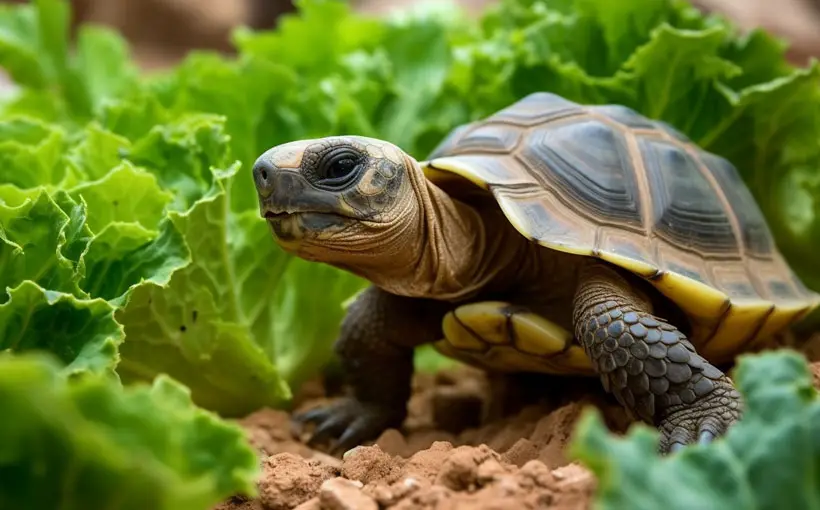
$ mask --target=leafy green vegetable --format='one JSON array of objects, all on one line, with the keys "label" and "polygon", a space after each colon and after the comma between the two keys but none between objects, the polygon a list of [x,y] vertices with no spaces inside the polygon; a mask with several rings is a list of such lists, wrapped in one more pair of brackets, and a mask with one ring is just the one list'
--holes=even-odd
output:
[{"label": "leafy green vegetable", "polygon": [[57,184],[62,177],[58,166],[64,146],[65,134],[63,130],[38,120],[25,117],[12,117],[0,124],[0,174],[2,182],[24,188],[28,188],[40,185]]},{"label": "leafy green vegetable", "polygon": [[[22,204],[12,207],[0,204],[0,289],[14,286],[23,281],[32,281],[46,289],[84,295],[77,285],[82,271],[81,257],[89,242],[90,232],[85,222],[85,207],[75,202],[63,192],[56,193],[54,197],[42,192],[33,199],[27,198]],[[0,304],[7,298],[0,294]]]},{"label": "leafy green vegetable", "polygon": [[78,509],[92,508],[155,509],[207,509],[236,492],[255,494],[256,489],[252,483],[258,473],[257,456],[245,441],[243,431],[192,405],[188,392],[184,387],[165,376],[158,377],[152,386],[141,385],[123,390],[101,376],[88,376],[68,383],[60,374],[60,366],[48,356],[0,356],[0,405],[5,417],[0,423],[0,508],[55,508]]},{"label": "leafy green vegetable", "polygon": [[80,299],[72,295],[44,289],[27,279],[17,287],[8,291],[8,300],[0,306],[0,353],[4,350],[20,353],[32,351],[49,351],[66,364],[64,372],[69,375],[90,372],[106,372],[113,374],[119,357],[117,349],[123,338],[123,327],[114,320],[114,308],[102,299]]},{"label": "leafy green vegetable", "polygon": [[190,251],[184,239],[169,220],[165,218],[159,226],[159,232],[148,230],[137,223],[110,223],[94,237],[84,258],[86,269],[86,276],[80,285],[89,295],[98,296],[109,300],[112,304],[121,305],[127,301],[131,290],[148,282],[158,285],[165,285],[175,271],[191,263]]},{"label": "leafy green vegetable", "polygon": [[[124,379],[153,379],[157,374],[170,373],[193,390],[194,400],[199,404],[227,415],[241,415],[266,405],[279,406],[290,396],[277,371],[254,338],[253,330],[259,330],[258,322],[266,318],[266,311],[272,304],[269,297],[277,287],[265,284],[278,278],[276,258],[282,253],[270,243],[232,250],[236,235],[243,236],[247,233],[233,227],[228,188],[239,166],[217,174],[214,187],[185,213],[171,212],[168,218],[189,246],[191,262],[174,273],[165,285],[143,284],[133,290],[126,305],[117,312],[117,319],[124,325],[127,341],[122,347],[123,361],[118,369]],[[269,322],[262,331],[271,331]]]},{"label": "leafy green vegetable", "polygon": [[[364,282],[351,278],[329,266],[311,263],[300,259],[289,258],[288,265],[271,296],[271,304],[268,308],[268,316],[265,324],[273,333],[263,345],[267,352],[271,352],[282,375],[296,387],[307,378],[315,374],[332,358],[331,343],[335,337],[345,311],[339,304],[365,286]],[[295,342],[301,342],[297,349]],[[315,299],[321,295],[323,299]]]},{"label": "leafy green vegetable", "polygon": [[154,228],[163,217],[166,207],[173,199],[173,195],[159,187],[156,177],[151,173],[136,168],[128,162],[115,166],[101,179],[84,183],[71,189],[68,193],[76,199],[86,203],[89,215],[88,224],[93,231],[99,231],[110,223],[135,223],[147,228]]},{"label": "leafy green vegetable", "polygon": [[804,358],[789,350],[741,357],[736,370],[736,384],[744,396],[747,408],[744,417],[722,438],[709,445],[693,445],[667,458],[658,456],[658,432],[643,425],[634,426],[624,439],[610,436],[597,411],[588,412],[581,418],[571,450],[573,454],[589,467],[599,480],[599,508],[669,509],[782,508],[811,508],[820,505],[820,480],[817,475],[820,464],[820,438],[816,432],[820,426],[820,400],[812,384],[812,377]]}]

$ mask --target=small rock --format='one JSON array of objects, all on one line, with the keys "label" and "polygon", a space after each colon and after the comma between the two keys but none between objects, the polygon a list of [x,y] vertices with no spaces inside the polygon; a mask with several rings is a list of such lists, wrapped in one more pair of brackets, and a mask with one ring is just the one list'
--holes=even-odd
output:
[{"label": "small rock", "polygon": [[594,480],[593,476],[589,470],[576,461],[572,463],[553,470],[551,474],[555,480],[563,484],[584,483],[591,479]]},{"label": "small rock", "polygon": [[316,451],[312,451],[310,459],[312,460],[316,460],[335,469],[341,469],[342,465],[342,460],[336,457],[331,456],[322,452]]},{"label": "small rock", "polygon": [[348,451],[343,460],[341,474],[346,478],[352,480],[358,480],[365,484],[378,481],[390,484],[400,478],[404,461],[399,457],[392,457],[384,452],[377,446],[359,447]]},{"label": "small rock", "polygon": [[258,483],[261,503],[269,510],[289,510],[314,497],[318,492],[323,482],[337,475],[337,470],[318,461],[314,460],[308,461],[297,455],[290,453],[282,453],[266,458],[263,464],[263,475]]},{"label": "small rock", "polygon": [[366,485],[362,490],[367,495],[374,499],[381,507],[387,507],[393,505],[398,499],[394,494],[390,487],[381,482],[378,482]]},{"label": "small rock", "polygon": [[476,471],[476,480],[479,485],[484,485],[490,482],[500,475],[506,473],[507,471],[501,463],[494,458],[489,458],[481,464],[478,467]]},{"label": "small rock", "polygon": [[526,463],[519,471],[519,477],[530,480],[536,485],[540,487],[546,488],[555,486],[556,478],[553,473],[543,462],[537,460],[533,460]]},{"label": "small rock", "polygon": [[319,497],[315,497],[307,501],[294,508],[293,510],[322,510],[322,508]]},{"label": "small rock", "polygon": [[480,464],[491,458],[497,461],[500,460],[500,455],[493,451],[487,446],[482,444],[478,447],[473,447],[463,446],[456,449],[443,464],[436,478],[436,483],[457,491],[462,490],[469,490],[473,488],[477,482],[477,469]]},{"label": "small rock", "polygon": [[375,500],[361,491],[363,484],[342,478],[335,478],[325,481],[321,486],[319,499],[323,510],[378,510],[378,506]]},{"label": "small rock", "polygon": [[448,442],[436,441],[428,449],[419,451],[407,460],[405,464],[404,471],[405,475],[415,475],[432,483],[435,479],[441,467],[454,450],[452,444]]},{"label": "small rock", "polygon": [[427,510],[449,508],[457,508],[454,506],[449,506],[446,501],[451,499],[454,494],[451,490],[443,486],[435,485],[426,490],[417,491],[410,496],[401,500],[389,509],[392,510]]}]

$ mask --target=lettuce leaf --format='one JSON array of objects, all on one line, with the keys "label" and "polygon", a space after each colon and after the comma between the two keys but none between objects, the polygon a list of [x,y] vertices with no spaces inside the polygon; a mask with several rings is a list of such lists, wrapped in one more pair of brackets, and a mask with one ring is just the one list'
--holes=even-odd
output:
[{"label": "lettuce leaf", "polygon": [[229,145],[230,136],[225,132],[224,117],[210,114],[200,114],[194,113],[177,117],[174,121],[164,124],[156,125],[144,136],[135,141],[131,148],[124,151],[124,156],[127,160],[152,172],[161,186],[172,193],[174,199],[169,208],[175,210],[184,210],[190,207],[208,191],[213,183],[211,169],[225,168],[233,162]]},{"label": "lettuce leaf", "polygon": [[156,231],[149,230],[137,223],[110,223],[93,238],[85,255],[86,276],[79,284],[90,295],[103,298],[119,307],[128,300],[132,289],[145,284],[166,285],[175,272],[189,265],[191,261],[190,251],[184,239],[170,220],[164,219]]},{"label": "lettuce leaf", "polygon": [[65,134],[63,130],[47,123],[26,117],[11,117],[0,122],[0,182],[23,188],[30,188],[42,185],[58,184],[64,176],[59,165],[65,146]]},{"label": "lettuce leaf", "polygon": [[7,302],[0,304],[0,352],[5,350],[15,353],[23,353],[33,351],[45,351],[53,354],[66,365],[62,371],[68,375],[82,374],[87,372],[115,374],[114,370],[119,360],[118,348],[124,337],[122,326],[114,320],[114,307],[102,299],[82,299],[73,295],[44,289],[30,280],[26,280],[16,287],[8,290]]},{"label": "lettuce leaf", "polygon": [[76,200],[85,202],[88,212],[88,225],[94,231],[99,231],[110,223],[136,223],[145,228],[153,228],[162,220],[166,208],[173,200],[173,195],[160,187],[155,176],[147,171],[135,168],[132,164],[126,161],[110,170],[103,178],[95,181],[88,181],[69,190],[69,194]]},{"label": "lettuce leaf", "polygon": [[46,508],[207,509],[235,493],[256,494],[254,480],[258,474],[257,458],[238,426],[226,423],[193,405],[185,387],[165,376],[158,377],[151,386],[143,385],[125,389],[112,384],[107,377],[89,375],[69,383],[61,375],[60,365],[51,358],[28,354],[16,356],[0,356],[0,407],[7,419],[0,420],[0,500],[1,508]]},{"label": "lettuce leaf", "polygon": [[693,445],[667,458],[658,456],[658,432],[643,425],[635,425],[623,439],[611,436],[597,411],[587,411],[580,421],[571,448],[572,454],[591,469],[599,481],[597,508],[671,509],[780,508],[805,508],[820,505],[820,480],[817,473],[820,466],[820,438],[816,432],[820,426],[820,403],[805,358],[791,350],[742,356],[736,369],[736,384],[746,400],[746,414],[725,436],[709,445]]},{"label": "lettuce leaf", "polygon": [[[58,291],[85,297],[85,293],[79,287],[78,283],[84,271],[84,265],[81,258],[89,243],[91,234],[86,223],[86,213],[84,204],[75,202],[64,192],[60,191],[53,196],[41,190],[34,198],[27,198],[18,206],[9,206],[0,201],[0,290],[15,286],[24,281],[30,281],[52,291]],[[6,302],[7,296],[0,293],[0,303]]]},{"label": "lettuce leaf", "polygon": [[[235,243],[234,225],[229,200],[231,183],[240,166],[235,164],[226,171],[214,171],[214,186],[186,212],[170,212],[169,220],[185,241],[191,256],[190,263],[173,273],[166,283],[145,281],[132,290],[124,307],[117,311],[117,320],[124,326],[127,339],[121,349],[123,359],[118,370],[125,380],[151,379],[162,373],[171,374],[191,389],[196,403],[225,415],[240,416],[263,406],[281,406],[291,395],[272,362],[257,342],[254,332],[260,333],[257,323],[272,304],[268,297],[275,290],[278,277],[277,256],[282,253],[273,243],[254,244],[253,249],[231,249]],[[261,334],[271,329],[267,323]],[[257,225],[265,222],[257,217]]]}]

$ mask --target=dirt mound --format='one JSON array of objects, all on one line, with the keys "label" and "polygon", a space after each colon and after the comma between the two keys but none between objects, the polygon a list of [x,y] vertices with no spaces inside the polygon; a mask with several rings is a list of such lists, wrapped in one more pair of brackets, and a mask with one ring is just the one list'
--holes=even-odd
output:
[{"label": "dirt mound", "polygon": [[[251,502],[234,498],[213,510],[385,510],[413,510],[588,509],[597,483],[589,471],[565,457],[565,448],[584,407],[597,406],[613,433],[625,432],[630,423],[625,411],[593,380],[532,375],[489,378],[485,373],[467,367],[435,374],[416,374],[409,409],[410,414],[401,430],[389,429],[371,444],[351,449],[341,459],[327,454],[325,448],[312,449],[304,443],[312,431],[295,429],[289,413],[266,409],[250,415],[240,422],[261,454],[263,473],[259,483],[260,496]],[[331,397],[320,383],[307,384],[297,402],[296,412],[325,403]],[[820,334],[813,348],[803,349],[814,362],[820,352]],[[815,383],[820,388],[820,362],[811,365]]]},{"label": "dirt mound", "polygon": [[[388,429],[372,445],[354,448],[341,459],[305,445],[312,429],[296,430],[288,412],[264,409],[240,421],[263,458],[259,497],[252,501],[234,499],[219,505],[218,510],[241,509],[270,510],[415,509],[477,509],[514,508],[585,508],[595,486],[590,472],[566,459],[563,452],[579,415],[586,404],[601,408],[612,430],[624,431],[629,422],[624,412],[595,383],[544,376],[512,376],[489,379],[484,373],[467,367],[435,374],[417,374],[414,379],[414,393],[408,406],[410,414],[402,430]],[[325,403],[330,396],[325,394],[321,385],[311,384],[304,389],[296,410],[303,410]]]}]

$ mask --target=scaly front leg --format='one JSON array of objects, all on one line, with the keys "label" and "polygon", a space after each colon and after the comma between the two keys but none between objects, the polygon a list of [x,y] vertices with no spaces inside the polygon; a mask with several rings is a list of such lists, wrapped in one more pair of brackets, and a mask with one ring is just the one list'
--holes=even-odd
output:
[{"label": "scaly front leg", "polygon": [[345,376],[353,391],[353,396],[340,399],[327,406],[305,412],[295,417],[296,421],[317,423],[318,427],[311,438],[310,445],[332,438],[338,438],[334,452],[347,450],[365,441],[376,437],[388,428],[401,426],[407,414],[407,403],[410,397],[414,347],[441,339],[441,322],[448,305],[438,302],[400,297],[371,286],[361,294],[351,306],[343,322],[335,350],[340,359]]},{"label": "scaly front leg", "polygon": [[651,314],[651,305],[633,291],[628,281],[611,267],[597,261],[583,270],[574,303],[574,320],[576,335],[596,368],[606,390],[614,395],[618,401],[642,420],[658,426],[662,435],[661,452],[671,452],[696,441],[709,442],[721,435],[741,416],[743,401],[729,378],[698,354],[685,335],[667,321]]}]

